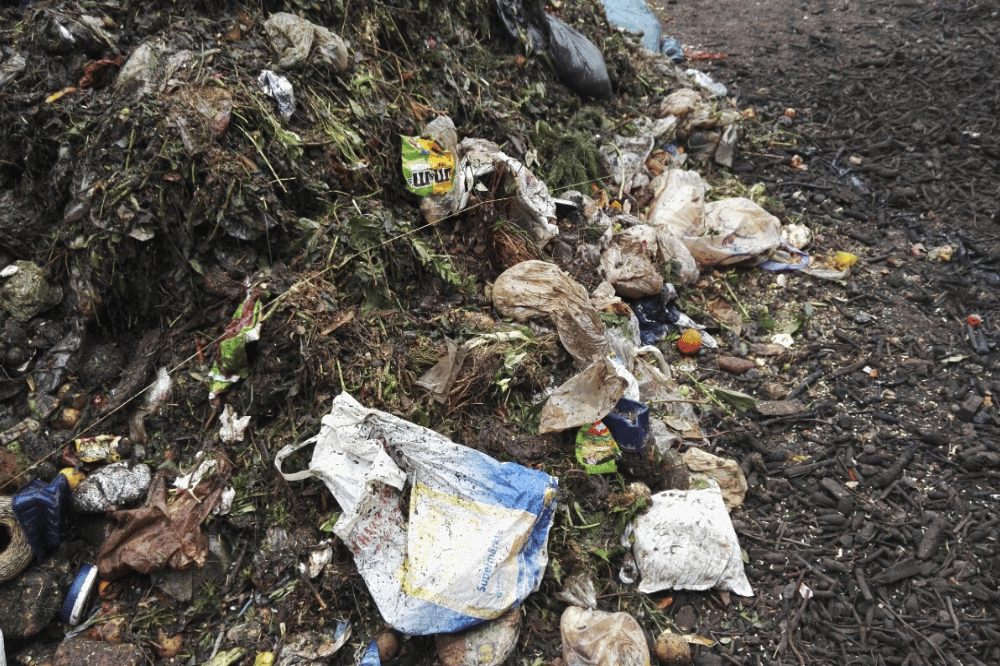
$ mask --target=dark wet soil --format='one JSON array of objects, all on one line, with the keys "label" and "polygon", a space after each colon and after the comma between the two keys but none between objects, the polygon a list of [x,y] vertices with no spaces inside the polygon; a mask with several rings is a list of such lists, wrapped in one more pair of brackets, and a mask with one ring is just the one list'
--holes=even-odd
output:
[{"label": "dark wet soil", "polygon": [[[694,51],[726,54],[725,60],[704,60],[694,65],[729,87],[739,109],[753,109],[760,122],[781,122],[787,139],[746,149],[734,169],[744,183],[761,182],[785,204],[786,214],[814,226],[817,245],[858,254],[861,268],[831,294],[830,307],[815,321],[812,341],[777,362],[790,364],[793,380],[774,391],[804,398],[810,407],[799,414],[754,419],[738,437],[713,441],[731,454],[749,461],[751,495],[735,517],[750,560],[747,572],[759,593],[749,605],[682,598],[675,603],[699,631],[732,638],[727,646],[702,653],[699,663],[766,664],[990,664],[1000,658],[997,567],[998,423],[992,397],[1000,390],[997,380],[998,188],[997,103],[1000,87],[990,68],[1000,52],[996,38],[1000,14],[991,2],[663,3],[658,9],[666,31]],[[801,303],[817,296],[816,284],[790,277],[778,291],[780,301]],[[935,247],[953,249],[949,261],[933,260]],[[774,279],[760,279],[760,290],[774,288]],[[983,318],[975,329],[967,323],[970,314]],[[808,601],[800,593],[804,584],[815,593]],[[802,156],[802,168],[789,166],[795,155]]]}]

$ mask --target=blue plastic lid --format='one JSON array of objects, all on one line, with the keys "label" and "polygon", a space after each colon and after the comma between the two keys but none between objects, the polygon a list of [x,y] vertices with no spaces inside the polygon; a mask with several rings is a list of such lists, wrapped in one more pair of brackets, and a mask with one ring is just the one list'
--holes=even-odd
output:
[{"label": "blue plastic lid", "polygon": [[98,572],[96,566],[90,564],[86,564],[81,567],[68,592],[61,611],[61,620],[73,627],[79,624],[96,581]]}]

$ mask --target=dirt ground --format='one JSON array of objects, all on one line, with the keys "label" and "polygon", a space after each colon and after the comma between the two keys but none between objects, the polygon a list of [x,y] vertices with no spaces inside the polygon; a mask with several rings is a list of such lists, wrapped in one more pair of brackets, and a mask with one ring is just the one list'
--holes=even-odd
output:
[{"label": "dirt ground", "polygon": [[[555,76],[551,60],[502,34],[490,3],[336,2],[322,5],[296,1],[220,6],[197,3],[33,3],[1,9],[0,110],[0,264],[31,260],[62,293],[37,314],[2,315],[0,405],[3,493],[56,474],[64,447],[77,436],[127,435],[136,447],[131,457],[167,480],[194,471],[203,455],[220,461],[200,498],[235,489],[232,510],[203,520],[207,567],[118,568],[89,608],[86,631],[69,642],[56,613],[79,565],[97,562],[115,525],[141,500],[74,517],[74,527],[49,563],[0,585],[0,621],[11,663],[251,664],[259,651],[277,651],[279,664],[355,664],[368,639],[387,630],[348,547],[332,531],[341,509],[319,480],[285,482],[272,463],[280,447],[312,437],[340,391],[497,458],[526,465],[560,478],[546,574],[521,611],[520,634],[507,665],[565,664],[559,622],[567,603],[557,598],[571,574],[592,578],[600,610],[628,612],[651,642],[665,629],[686,635],[698,666],[989,665],[1000,662],[1000,450],[996,407],[1000,212],[997,61],[1000,9],[973,2],[668,2],[650,6],[689,54],[687,64],[729,87],[714,115],[741,118],[734,166],[694,162],[693,132],[675,142],[713,187],[711,197],[752,196],[781,221],[810,228],[808,252],[817,263],[844,251],[859,257],[847,278],[834,281],[752,267],[704,269],[696,283],[678,289],[678,306],[719,340],[719,351],[682,356],[674,335],[657,342],[697,423],[686,422],[665,403],[653,412],[674,430],[676,453],[697,446],[738,463],[748,482],[746,501],[731,514],[754,596],[717,591],[640,593],[621,576],[631,557],[621,542],[623,526],[641,509],[627,485],[640,480],[655,492],[671,485],[662,459],[624,456],[614,476],[585,475],[573,455],[575,431],[538,435],[540,395],[573,375],[573,362],[549,326],[515,327],[498,313],[488,292],[504,269],[528,258],[554,261],[590,291],[600,282],[586,251],[601,234],[561,205],[558,239],[539,248],[512,220],[511,185],[498,177],[475,192],[466,213],[426,226],[417,197],[403,190],[398,138],[447,113],[462,136],[491,139],[537,172],[557,196],[574,189],[603,202],[605,211],[644,210],[649,192],[620,190],[599,160],[594,137],[629,131],[682,82],[676,69],[608,26],[596,2],[565,1],[548,8],[603,48],[614,92],[608,100],[580,99]],[[282,69],[296,89],[296,113],[284,121],[255,78],[277,61],[261,25],[276,11],[293,11],[348,38],[351,55],[340,72],[316,65]],[[261,287],[261,340],[250,345],[247,376],[214,401],[207,399],[213,359],[245,292],[244,278]],[[471,353],[449,390],[436,401],[417,381],[458,342],[501,331],[527,336],[525,346],[492,344]],[[397,636],[383,664],[441,664],[433,636]],[[218,433],[223,404],[251,420],[245,436],[230,443]],[[124,64],[143,45],[151,45],[150,73],[137,75]],[[162,403],[147,400],[161,367],[172,379]],[[647,165],[662,167],[668,146],[657,146]],[[750,397],[754,407],[719,399],[735,391]],[[352,631],[338,650],[336,634],[349,622]],[[788,349],[772,342],[778,332],[792,336]],[[305,466],[309,453],[299,453],[285,467]],[[11,614],[32,620],[13,633]],[[169,495],[175,506],[196,493]]]}]

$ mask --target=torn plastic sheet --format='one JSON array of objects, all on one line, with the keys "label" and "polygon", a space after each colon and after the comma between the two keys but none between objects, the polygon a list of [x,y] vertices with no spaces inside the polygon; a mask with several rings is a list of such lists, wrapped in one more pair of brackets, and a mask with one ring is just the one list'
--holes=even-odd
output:
[{"label": "torn plastic sheet", "polygon": [[[324,481],[344,511],[333,530],[354,553],[355,562],[385,620],[400,632],[418,635],[457,631],[497,617],[519,604],[540,585],[547,561],[547,542],[553,514],[558,479],[514,463],[500,463],[486,455],[453,442],[435,432],[381,411],[366,408],[345,392],[336,397],[318,435],[302,443],[286,446],[277,453],[274,464],[287,480],[299,480],[314,476]],[[308,444],[316,444],[308,470],[285,474],[280,467],[286,456]],[[407,514],[401,505],[404,483],[410,488],[410,506]]]},{"label": "torn plastic sheet", "polygon": [[277,74],[270,70],[262,70],[257,79],[258,85],[263,92],[275,100],[280,114],[286,121],[290,119],[294,111],[295,105],[294,91],[291,82],[285,77]]},{"label": "torn plastic sheet", "polygon": [[606,417],[625,393],[628,385],[627,379],[621,375],[613,362],[608,358],[602,358],[568,380],[553,391],[541,411],[539,434],[554,432],[591,424]]},{"label": "torn plastic sheet", "polygon": [[272,47],[280,56],[279,67],[287,69],[301,68],[308,64],[324,67],[333,72],[342,72],[347,69],[349,62],[348,44],[340,37],[324,27],[316,25],[293,14],[281,12],[273,14],[265,21],[264,26]]},{"label": "torn plastic sheet", "polygon": [[168,568],[178,571],[205,565],[209,550],[208,536],[201,525],[219,502],[228,479],[229,467],[221,455],[214,473],[186,491],[172,494],[168,488],[169,471],[163,470],[154,477],[145,506],[130,510],[114,512],[111,516],[113,525],[101,548],[96,562],[102,580],[114,580],[132,571],[144,574],[152,573]]},{"label": "torn plastic sheet", "polygon": [[717,587],[744,596],[753,596],[753,591],[744,571],[741,549],[718,484],[713,480],[699,482],[702,488],[685,491],[669,490],[652,495],[650,509],[635,519],[633,553],[642,577],[639,592],[650,593],[666,589],[704,590]]},{"label": "torn plastic sheet", "polygon": [[262,322],[260,317],[262,292],[258,289],[250,289],[247,297],[235,313],[226,328],[219,346],[218,355],[210,374],[212,380],[210,386],[209,399],[213,400],[220,394],[249,373],[249,362],[247,354],[246,344],[259,340]]}]

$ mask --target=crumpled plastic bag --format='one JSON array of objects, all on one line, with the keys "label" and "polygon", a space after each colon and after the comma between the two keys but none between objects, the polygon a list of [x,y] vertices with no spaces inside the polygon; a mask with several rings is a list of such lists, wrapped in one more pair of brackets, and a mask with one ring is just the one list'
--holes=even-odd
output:
[{"label": "crumpled plastic bag", "polygon": [[279,66],[286,69],[300,68],[310,63],[334,72],[344,72],[348,66],[348,46],[344,40],[327,29],[312,23],[293,14],[281,12],[273,14],[265,21],[264,27],[273,49],[280,54]]},{"label": "crumpled plastic bag", "polygon": [[541,0],[493,0],[493,4],[504,28],[511,38],[517,39],[523,35],[529,50],[539,54],[548,51],[552,57],[553,66],[564,83],[579,95],[591,97],[608,97],[611,93],[611,83],[603,56],[599,48],[580,32],[544,11]]},{"label": "crumpled plastic bag", "polygon": [[[502,314],[522,322],[535,318],[551,320],[555,325],[561,342],[580,367],[585,368],[598,359],[605,357],[608,351],[604,325],[585,288],[555,265],[538,260],[529,260],[515,265],[502,273],[493,285],[492,295],[494,307]],[[601,416],[575,425],[581,425],[598,420]]]},{"label": "crumpled plastic bag", "polygon": [[780,233],[780,221],[757,204],[747,198],[732,198],[706,203],[704,197],[707,187],[697,172],[672,169],[655,179],[653,186],[657,194],[648,216],[649,225],[666,227],[682,240],[699,266],[728,265],[743,262],[760,263],[766,260],[769,254],[783,243]]},{"label": "crumpled plastic bag", "polygon": [[552,15],[546,14],[550,32],[549,50],[552,56],[553,64],[560,78],[568,87],[581,96],[597,98],[605,98],[611,95],[612,89],[607,67],[602,54],[596,45],[580,32]]},{"label": "crumpled plastic bag", "polygon": [[104,580],[114,580],[132,571],[147,574],[165,569],[180,570],[204,566],[209,552],[208,536],[201,526],[220,500],[228,480],[229,468],[225,458],[220,456],[214,475],[203,479],[194,487],[171,496],[168,486],[168,470],[159,471],[154,478],[145,506],[135,509],[115,512],[110,516],[114,524],[97,557],[97,565],[100,578]]},{"label": "crumpled plastic bag", "polygon": [[633,553],[642,577],[638,588],[640,592],[650,593],[666,589],[704,590],[717,587],[744,596],[753,596],[753,591],[744,571],[741,549],[718,484],[710,480],[698,482],[703,487],[686,491],[668,490],[652,495],[650,509],[635,519]]},{"label": "crumpled plastic bag", "polygon": [[638,298],[661,293],[664,283],[661,265],[674,261],[679,283],[692,284],[699,276],[698,266],[684,243],[666,228],[647,225],[636,225],[612,236],[610,243],[601,254],[600,270],[602,278],[614,286],[616,293],[625,298]]},{"label": "crumpled plastic bag", "polygon": [[[497,617],[519,604],[540,585],[547,562],[547,542],[553,516],[558,479],[514,463],[500,463],[486,455],[453,442],[435,432],[381,411],[366,408],[345,392],[335,398],[330,413],[323,417],[321,433],[305,442],[284,447],[276,454],[275,465],[288,481],[316,476],[332,491],[343,512],[333,529],[354,553],[355,562],[385,620],[400,632],[417,635],[458,631]],[[316,444],[308,470],[285,474],[281,468],[283,459],[306,444]],[[409,512],[401,506],[404,484],[410,488]]]},{"label": "crumpled plastic bag", "polygon": [[615,188],[624,185],[627,190],[631,190],[633,178],[642,170],[654,146],[655,138],[651,132],[632,137],[614,136],[610,142],[602,145],[600,151],[608,168],[608,173]]},{"label": "crumpled plastic bag", "polygon": [[630,614],[622,612],[615,613],[570,606],[564,610],[560,623],[564,663],[568,666],[648,666],[651,662],[648,645],[641,626]]}]

